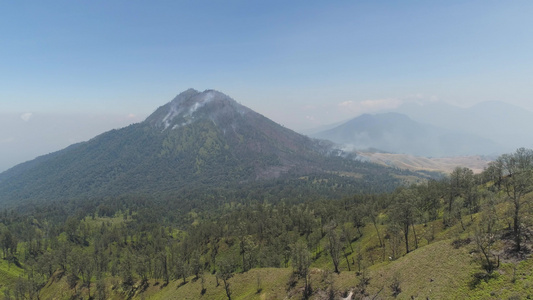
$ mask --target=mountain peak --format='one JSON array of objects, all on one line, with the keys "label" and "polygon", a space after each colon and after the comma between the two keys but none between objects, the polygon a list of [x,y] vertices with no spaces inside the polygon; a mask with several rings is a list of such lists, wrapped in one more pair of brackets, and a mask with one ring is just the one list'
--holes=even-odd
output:
[{"label": "mountain peak", "polygon": [[[138,194],[163,196],[180,195],[191,195],[200,191],[202,195],[209,195],[209,203],[220,197],[218,192],[226,190],[231,197],[250,197],[242,184],[249,184],[270,197],[278,197],[266,189],[283,190],[287,180],[292,180],[296,186],[314,185],[310,194],[319,195],[321,190],[331,196],[331,186],[336,186],[336,194],[341,188],[351,194],[358,190],[373,190],[378,182],[386,182],[388,188],[401,181],[388,174],[401,174],[395,171],[360,163],[352,160],[353,156],[342,152],[328,142],[316,140],[296,133],[241,105],[225,94],[212,90],[201,92],[190,89],[179,94],[171,101],[160,107],[144,122],[104,133],[88,141],[16,167],[0,175],[0,205],[25,200],[67,199],[74,197],[101,197]],[[259,183],[262,181],[283,177],[284,180]],[[342,174],[356,174],[360,180],[351,178]],[[321,188],[323,181],[327,188]],[[298,194],[304,200],[306,195]]]},{"label": "mountain peak", "polygon": [[215,90],[207,90],[200,92],[191,88],[177,95],[173,100],[158,109],[145,120],[153,126],[164,130],[169,128],[173,129],[191,124],[195,121],[208,119],[214,122],[225,116],[245,113],[249,110],[225,94]]}]

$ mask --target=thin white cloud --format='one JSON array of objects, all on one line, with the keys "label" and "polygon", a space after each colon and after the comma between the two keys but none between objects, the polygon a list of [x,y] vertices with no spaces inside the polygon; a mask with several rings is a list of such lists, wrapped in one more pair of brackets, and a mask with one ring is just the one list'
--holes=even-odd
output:
[{"label": "thin white cloud", "polygon": [[438,97],[434,95],[429,96],[422,94],[418,93],[420,94],[414,94],[403,97],[402,100],[405,103],[409,102],[411,103],[413,102],[422,105],[427,103],[431,103],[439,101]]},{"label": "thin white cloud", "polygon": [[5,144],[11,143],[15,141],[16,140],[12,137],[7,137],[9,138],[0,139],[0,143]]},{"label": "thin white cloud", "polygon": [[382,110],[389,109],[393,109],[399,107],[403,102],[402,100],[393,98],[387,99],[367,100],[356,102],[358,101],[345,101],[338,104],[339,108],[344,110],[348,110],[349,112],[358,114],[376,112]]},{"label": "thin white cloud", "polygon": [[33,113],[25,113],[20,116],[20,117],[24,122],[28,122],[33,116]]},{"label": "thin white cloud", "polygon": [[413,94],[400,98],[390,98],[369,100],[357,101],[345,101],[338,104],[338,108],[345,112],[352,114],[374,113],[376,112],[398,108],[400,106],[405,103],[414,103],[423,104],[428,103],[435,102],[439,100],[437,96],[427,96],[423,94]]}]

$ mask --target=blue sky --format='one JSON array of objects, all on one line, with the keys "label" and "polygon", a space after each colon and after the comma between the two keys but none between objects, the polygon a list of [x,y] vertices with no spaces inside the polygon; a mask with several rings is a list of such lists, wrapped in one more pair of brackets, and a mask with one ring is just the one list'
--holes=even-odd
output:
[{"label": "blue sky", "polygon": [[[241,103],[293,129],[303,129],[341,121],[362,113],[396,106],[409,101],[442,101],[465,106],[488,100],[504,101],[533,110],[533,2],[529,1],[486,1],[0,1],[0,115],[19,115],[18,122],[30,122],[32,118],[44,114],[68,117],[83,115],[106,116],[107,124],[117,126],[140,120],[187,88],[220,90]],[[4,128],[0,133],[1,147],[17,147]],[[100,132],[79,130],[78,140],[86,139]],[[80,122],[94,119],[76,117]]]}]

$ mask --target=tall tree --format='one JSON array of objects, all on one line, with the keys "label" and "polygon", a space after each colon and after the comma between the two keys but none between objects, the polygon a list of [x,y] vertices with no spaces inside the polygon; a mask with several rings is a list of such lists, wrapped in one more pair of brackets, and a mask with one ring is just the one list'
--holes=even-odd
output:
[{"label": "tall tree", "polygon": [[308,295],[310,289],[309,278],[309,267],[311,263],[310,253],[306,244],[306,243],[300,240],[293,246],[292,251],[292,261],[293,271],[298,274],[299,278],[304,278],[305,282],[304,290],[304,294]]},{"label": "tall tree", "polygon": [[487,205],[481,215],[481,219],[474,231],[473,239],[478,251],[478,260],[484,270],[490,275],[495,269],[499,267],[499,257],[495,258],[492,249],[497,237],[494,232],[497,221],[497,214],[493,205]]},{"label": "tall tree", "polygon": [[367,216],[369,218],[373,225],[376,231],[378,238],[380,246],[381,247],[385,246],[384,245],[381,236],[380,231],[378,227],[379,211],[377,204],[375,202],[371,202],[366,206]]},{"label": "tall tree", "polygon": [[494,161],[489,163],[488,167],[486,167],[482,174],[483,181],[486,182],[492,182],[492,185],[490,186],[492,191],[495,192],[500,190],[503,177],[503,170],[502,161],[500,160],[496,160]]},{"label": "tall tree", "polygon": [[512,214],[513,218],[513,233],[516,251],[520,251],[522,238],[521,229],[521,211],[525,201],[527,201],[525,195],[533,190],[533,149],[518,148],[514,154],[504,154],[497,159],[497,164],[503,168],[501,173],[505,175],[502,179],[502,185],[513,208]]},{"label": "tall tree", "polygon": [[235,264],[230,257],[225,259],[223,259],[219,260],[218,265],[217,278],[221,278],[224,284],[224,287],[228,300],[231,300],[232,291],[231,291],[229,279],[233,277],[233,273],[235,272]]},{"label": "tall tree", "polygon": [[12,255],[16,252],[17,244],[18,244],[15,237],[13,235],[9,229],[5,228],[0,234],[0,243],[3,253],[3,258],[5,259],[7,254],[11,254]]},{"label": "tall tree", "polygon": [[468,199],[471,203],[471,207],[473,208],[475,204],[475,200],[473,192],[474,184],[474,175],[472,170],[468,168],[462,167],[456,167],[450,175],[448,185],[448,194],[446,198],[447,206],[447,213],[448,217],[445,221],[448,226],[452,225],[452,221],[455,220],[453,212],[454,206],[454,202],[458,197],[462,197],[464,199]]},{"label": "tall tree", "polygon": [[337,232],[335,228],[336,227],[334,221],[327,226],[328,249],[328,251],[332,259],[333,265],[334,263],[334,268],[336,273],[339,273],[339,268],[338,268],[340,260],[342,248],[342,244],[340,240],[339,235]]},{"label": "tall tree", "polygon": [[392,221],[397,223],[401,228],[404,234],[404,238],[406,250],[406,253],[409,253],[409,229],[412,224],[414,224],[415,207],[416,199],[415,189],[409,188],[402,188],[397,193],[395,197],[395,201],[391,208],[391,215]]}]

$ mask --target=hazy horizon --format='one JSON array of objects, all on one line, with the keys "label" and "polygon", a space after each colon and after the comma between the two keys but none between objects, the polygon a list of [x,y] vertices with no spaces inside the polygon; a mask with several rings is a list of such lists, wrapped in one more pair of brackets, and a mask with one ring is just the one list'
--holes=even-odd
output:
[{"label": "hazy horizon", "polygon": [[219,90],[246,106],[289,128],[299,131],[347,120],[361,114],[396,108],[405,103],[427,103],[438,101],[465,107],[486,101],[501,101],[533,111],[533,91],[530,86],[533,70],[533,41],[530,37],[532,3],[527,1],[503,2],[469,1],[380,3],[365,1],[342,3],[295,1],[271,1],[263,3],[241,1],[176,3],[158,2],[141,3],[96,1],[90,3],[62,1],[53,3],[28,3],[10,2],[3,5],[0,21],[4,44],[0,49],[0,61],[5,71],[0,76],[0,157],[0,171],[37,156],[64,148],[68,143],[87,140],[102,132],[140,121],[187,88]]}]

